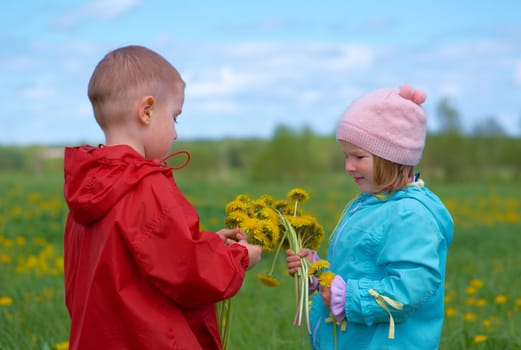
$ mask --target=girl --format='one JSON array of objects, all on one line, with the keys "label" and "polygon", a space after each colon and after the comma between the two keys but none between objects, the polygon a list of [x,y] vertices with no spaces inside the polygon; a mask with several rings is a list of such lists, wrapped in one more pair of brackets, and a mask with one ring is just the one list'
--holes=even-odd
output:
[{"label": "girl", "polygon": [[[447,252],[453,237],[453,220],[440,199],[424,186],[423,181],[414,176],[414,166],[418,164],[425,144],[426,128],[425,114],[420,106],[426,99],[426,94],[407,85],[400,88],[380,89],[368,93],[355,100],[342,117],[336,135],[345,155],[345,169],[357,184],[361,192],[345,209],[331,237],[327,259],[335,276],[330,287],[320,286],[320,293],[314,296],[310,313],[312,349],[348,349],[438,349],[444,314],[444,286]],[[315,252],[305,249],[299,252],[287,251],[288,272],[293,275],[300,265],[300,259],[306,258],[312,261],[318,259]],[[337,327],[336,323],[345,322],[347,327]]]}]

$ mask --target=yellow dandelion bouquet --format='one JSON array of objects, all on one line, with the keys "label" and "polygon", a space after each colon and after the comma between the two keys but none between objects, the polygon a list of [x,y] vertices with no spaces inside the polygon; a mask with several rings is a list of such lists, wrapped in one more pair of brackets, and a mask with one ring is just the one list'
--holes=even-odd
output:
[{"label": "yellow dandelion bouquet", "polygon": [[[296,188],[289,191],[286,200],[276,200],[268,195],[262,195],[257,199],[253,199],[243,193],[227,204],[226,211],[225,225],[229,228],[240,227],[248,236],[248,241],[253,244],[261,245],[264,252],[274,252],[273,261],[269,272],[265,274],[259,274],[258,277],[263,284],[269,286],[277,286],[281,283],[273,275],[279,254],[282,249],[292,249],[295,253],[304,248],[318,250],[324,236],[324,230],[315,217],[302,211],[301,207],[309,198],[308,193],[301,189]],[[306,321],[309,331],[308,307],[309,309],[308,289],[310,261],[303,259],[301,267],[294,277],[295,285],[296,312],[293,324],[300,327],[304,313],[306,317]]]}]

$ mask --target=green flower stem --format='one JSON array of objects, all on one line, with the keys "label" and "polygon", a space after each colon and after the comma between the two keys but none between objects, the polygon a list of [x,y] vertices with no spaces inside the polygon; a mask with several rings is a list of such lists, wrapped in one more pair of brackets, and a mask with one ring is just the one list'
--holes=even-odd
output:
[{"label": "green flower stem", "polygon": [[273,261],[269,272],[267,276],[271,276],[273,274],[280,251],[282,247],[283,243],[287,236],[286,230],[280,240],[274,255]]},{"label": "green flower stem", "polygon": [[222,344],[222,350],[227,350],[229,342],[231,329],[231,319],[232,315],[231,311],[232,307],[232,298],[220,301],[217,308],[219,317],[220,335]]},{"label": "green flower stem", "polygon": [[231,325],[232,311],[231,313],[232,307],[232,299],[230,298],[231,299],[227,299],[226,322],[225,332],[223,341],[222,342],[223,350],[227,350],[228,348],[231,330]]},{"label": "green flower stem", "polygon": [[[309,261],[305,258],[301,259],[301,264],[295,276],[295,288],[297,308],[294,320],[294,326],[300,326],[302,322],[302,314],[305,313],[307,329],[310,333],[309,314],[309,304],[308,281],[308,277]],[[285,235],[286,233],[290,249],[294,251],[297,254],[302,248],[302,242],[292,225],[288,221],[280,212],[277,212],[281,221],[285,228]]]}]

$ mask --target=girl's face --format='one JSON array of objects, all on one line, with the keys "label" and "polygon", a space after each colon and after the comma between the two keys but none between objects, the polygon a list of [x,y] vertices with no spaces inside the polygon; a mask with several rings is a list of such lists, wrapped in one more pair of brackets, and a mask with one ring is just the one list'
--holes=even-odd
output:
[{"label": "girl's face", "polygon": [[361,192],[366,193],[374,193],[375,186],[374,179],[374,174],[373,155],[365,150],[345,141],[340,140],[340,142],[345,158],[345,169],[352,177],[357,184]]}]

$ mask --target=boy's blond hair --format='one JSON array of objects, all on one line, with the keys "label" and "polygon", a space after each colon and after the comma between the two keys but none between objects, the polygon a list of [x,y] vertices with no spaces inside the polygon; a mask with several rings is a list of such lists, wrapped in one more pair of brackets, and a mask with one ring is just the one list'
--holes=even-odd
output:
[{"label": "boy's blond hair", "polygon": [[385,192],[391,193],[401,189],[407,186],[411,178],[414,174],[414,167],[412,166],[395,163],[377,156],[373,154],[374,176],[375,188],[374,192],[377,194]]},{"label": "boy's blond hair", "polygon": [[133,102],[146,95],[151,95],[159,100],[168,93],[177,93],[178,89],[184,88],[184,82],[178,72],[165,58],[153,51],[141,46],[126,46],[111,51],[98,63],[90,79],[88,87],[88,95],[91,102],[96,120],[102,129],[106,128],[108,124],[119,121],[128,115]]}]

